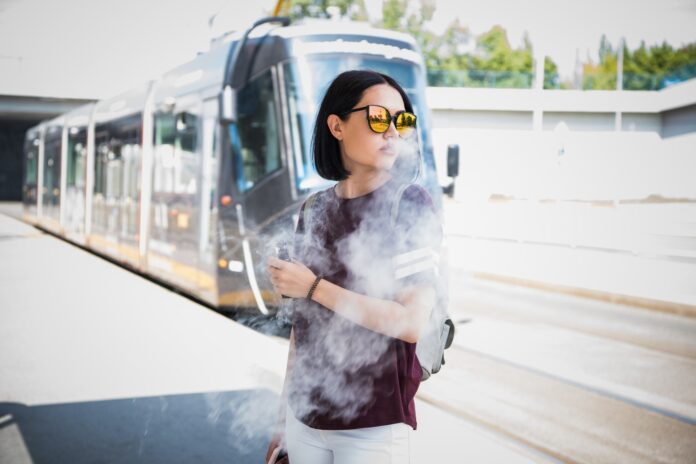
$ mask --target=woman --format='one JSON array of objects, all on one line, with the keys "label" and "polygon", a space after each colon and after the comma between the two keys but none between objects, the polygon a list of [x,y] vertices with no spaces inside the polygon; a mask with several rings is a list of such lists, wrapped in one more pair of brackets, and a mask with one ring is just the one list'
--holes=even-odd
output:
[{"label": "woman", "polygon": [[436,301],[435,281],[437,277],[436,254],[441,238],[441,226],[427,191],[414,183],[403,190],[394,228],[389,220],[396,191],[412,169],[419,169],[416,151],[403,150],[416,144],[416,118],[406,92],[389,76],[371,71],[358,70],[341,73],[329,86],[321,104],[314,129],[313,154],[318,174],[339,183],[319,193],[306,213],[307,202],[301,207],[291,261],[268,257],[268,271],[276,292],[294,298],[288,362],[278,426],[268,450],[267,460],[277,446],[287,447],[289,461],[297,464],[404,463],[409,462],[409,432],[416,427],[414,397],[422,375],[414,347]]}]

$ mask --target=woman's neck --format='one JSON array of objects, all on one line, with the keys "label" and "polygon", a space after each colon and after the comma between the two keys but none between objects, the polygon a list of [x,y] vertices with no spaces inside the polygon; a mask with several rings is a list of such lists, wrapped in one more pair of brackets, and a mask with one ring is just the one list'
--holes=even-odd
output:
[{"label": "woman's neck", "polygon": [[376,173],[367,174],[362,176],[352,175],[346,179],[338,182],[335,188],[338,195],[343,198],[353,198],[361,196],[371,192],[378,188],[390,180],[392,176],[389,172],[376,172]]}]

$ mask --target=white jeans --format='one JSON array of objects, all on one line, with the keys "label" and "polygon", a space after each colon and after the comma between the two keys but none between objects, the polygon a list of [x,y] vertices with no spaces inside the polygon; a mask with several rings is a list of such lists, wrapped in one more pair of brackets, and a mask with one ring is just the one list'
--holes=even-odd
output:
[{"label": "white jeans", "polygon": [[289,460],[293,464],[409,464],[410,449],[410,435],[411,427],[403,423],[389,425],[348,430],[320,430],[311,428],[299,421],[288,406],[286,420],[286,433],[285,438]]}]

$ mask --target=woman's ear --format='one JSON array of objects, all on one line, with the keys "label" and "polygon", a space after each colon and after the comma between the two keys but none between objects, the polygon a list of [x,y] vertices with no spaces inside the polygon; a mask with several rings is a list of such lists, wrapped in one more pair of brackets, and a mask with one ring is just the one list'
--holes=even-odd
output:
[{"label": "woman's ear", "polygon": [[331,133],[337,140],[341,141],[343,137],[343,133],[342,122],[338,116],[334,114],[330,114],[327,119],[327,125]]}]

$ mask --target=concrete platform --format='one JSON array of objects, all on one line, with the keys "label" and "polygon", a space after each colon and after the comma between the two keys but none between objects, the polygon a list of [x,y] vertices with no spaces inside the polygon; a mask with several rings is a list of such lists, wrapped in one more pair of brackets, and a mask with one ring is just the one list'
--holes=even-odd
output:
[{"label": "concrete platform", "polygon": [[[90,462],[127,463],[261,463],[276,413],[287,353],[287,341],[258,333],[124,269],[0,213],[0,437],[0,463]],[[512,444],[494,433],[418,400],[419,428],[412,436],[412,463],[468,462],[515,463],[551,462],[531,449]]]}]

